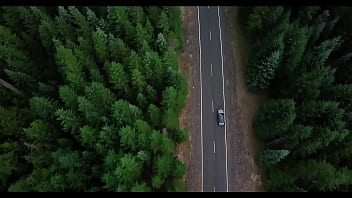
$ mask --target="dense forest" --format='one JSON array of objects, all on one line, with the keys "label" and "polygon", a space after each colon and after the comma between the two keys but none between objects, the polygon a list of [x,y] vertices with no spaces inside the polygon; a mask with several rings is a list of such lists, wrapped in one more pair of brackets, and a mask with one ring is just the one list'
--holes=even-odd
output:
[{"label": "dense forest", "polygon": [[248,64],[246,76],[248,89],[252,91],[266,93],[270,99],[262,107],[253,120],[256,136],[263,142],[265,147],[263,151],[257,155],[256,160],[263,170],[263,186],[268,191],[352,191],[352,165],[351,161],[352,151],[352,53],[352,7],[263,7],[245,8],[248,14],[246,19],[247,29],[250,35],[252,52]]},{"label": "dense forest", "polygon": [[185,164],[175,156],[175,147],[188,138],[186,129],[179,127],[178,117],[188,93],[186,80],[179,70],[176,52],[183,49],[183,35],[181,23],[181,11],[179,7],[154,6],[112,7],[22,7],[0,7],[0,175],[0,191],[176,191],[183,190],[181,179],[185,172]]}]

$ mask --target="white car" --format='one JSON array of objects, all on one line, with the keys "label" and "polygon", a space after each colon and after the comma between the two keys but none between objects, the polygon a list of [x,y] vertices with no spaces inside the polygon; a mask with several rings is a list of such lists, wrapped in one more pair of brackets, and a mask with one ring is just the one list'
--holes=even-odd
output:
[{"label": "white car", "polygon": [[219,126],[224,126],[225,122],[224,116],[225,118],[224,114],[224,110],[222,109],[218,109],[217,113],[218,123]]}]

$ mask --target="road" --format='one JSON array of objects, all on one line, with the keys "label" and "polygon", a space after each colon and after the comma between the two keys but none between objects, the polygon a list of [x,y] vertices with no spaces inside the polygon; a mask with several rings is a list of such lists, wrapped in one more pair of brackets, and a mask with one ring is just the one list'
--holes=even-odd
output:
[{"label": "road", "polygon": [[[221,35],[221,9],[218,7],[198,6],[198,13],[199,36],[200,56],[200,68],[201,102],[201,117],[202,159],[202,191],[228,191],[228,172],[226,130],[226,113],[224,85],[224,71],[223,46]],[[223,108],[225,112],[225,126],[221,127],[217,125],[217,109]]]}]

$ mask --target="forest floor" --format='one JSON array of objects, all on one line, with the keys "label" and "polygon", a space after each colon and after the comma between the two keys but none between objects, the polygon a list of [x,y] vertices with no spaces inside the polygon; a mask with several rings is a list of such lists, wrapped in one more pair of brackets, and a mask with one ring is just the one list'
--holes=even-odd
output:
[{"label": "forest floor", "polygon": [[185,43],[183,52],[178,55],[178,59],[181,70],[187,78],[189,94],[186,101],[186,105],[180,116],[180,125],[187,128],[189,133],[189,140],[186,142],[178,146],[177,150],[179,158],[185,163],[187,167],[185,176],[183,177],[187,191],[201,191],[202,179],[201,165],[202,165],[201,159],[202,155],[201,149],[200,122],[200,86],[199,63],[198,26],[197,17],[197,8],[185,6],[183,9],[183,26]]},{"label": "forest floor", "polygon": [[266,95],[262,93],[252,93],[247,90],[245,78],[245,69],[249,56],[250,49],[249,48],[249,41],[244,29],[239,20],[239,7],[228,7],[224,9],[229,23],[232,40],[231,42],[234,64],[236,72],[235,73],[237,96],[237,100],[236,108],[238,115],[237,123],[239,132],[237,137],[238,141],[235,145],[235,154],[239,156],[236,161],[238,171],[235,171],[236,174],[235,191],[263,191],[260,172],[254,160],[257,153],[262,149],[262,145],[257,140],[255,136],[252,124],[252,121],[258,109],[267,99]]}]

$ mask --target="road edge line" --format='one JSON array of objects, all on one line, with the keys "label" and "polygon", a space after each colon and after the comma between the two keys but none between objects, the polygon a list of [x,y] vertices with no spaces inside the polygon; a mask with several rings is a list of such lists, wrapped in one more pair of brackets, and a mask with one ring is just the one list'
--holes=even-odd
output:
[{"label": "road edge line", "polygon": [[204,162],[203,159],[204,152],[203,147],[203,139],[202,122],[202,78],[201,61],[201,47],[200,30],[200,25],[199,10],[199,6],[197,6],[198,18],[198,30],[199,48],[199,59],[200,77],[200,84],[201,90],[200,88],[200,93],[201,103],[200,101],[201,107],[201,112],[200,110],[201,118],[200,128],[201,130],[201,142],[202,158],[201,156],[202,162],[202,181],[201,190],[203,193],[203,181],[204,183],[203,176],[203,170],[204,172],[203,165]]},{"label": "road edge line", "polygon": [[226,124],[227,126],[226,116],[227,112],[226,110],[226,106],[225,93],[224,95],[225,89],[224,75],[223,62],[223,49],[222,44],[221,27],[220,11],[220,7],[218,5],[218,18],[219,24],[220,38],[221,52],[222,68],[223,86],[223,96],[224,108],[225,114],[224,118],[225,122],[225,142],[226,160],[226,192],[228,192],[228,168],[227,151],[227,129]]}]

